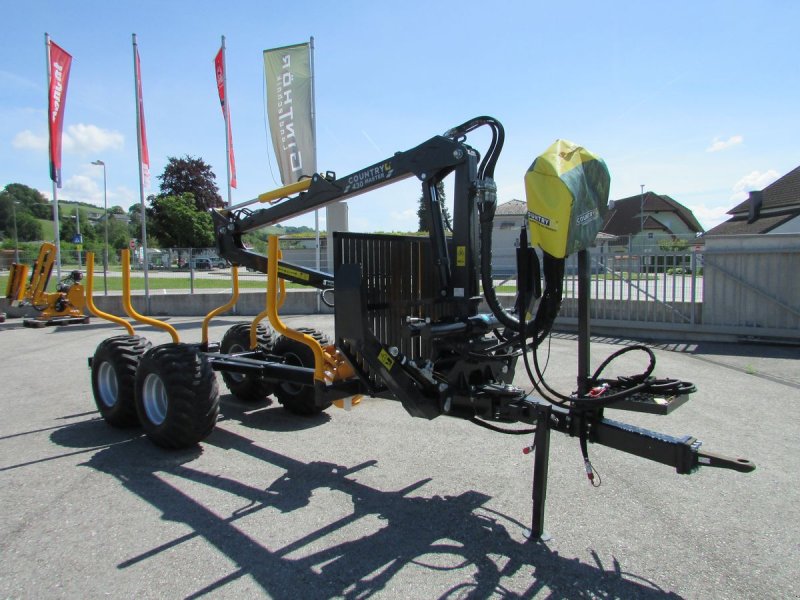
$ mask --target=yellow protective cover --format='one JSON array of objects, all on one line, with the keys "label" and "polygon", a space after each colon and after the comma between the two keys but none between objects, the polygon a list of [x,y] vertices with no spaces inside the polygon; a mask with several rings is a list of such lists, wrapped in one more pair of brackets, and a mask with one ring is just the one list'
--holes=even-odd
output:
[{"label": "yellow protective cover", "polygon": [[601,228],[607,209],[610,179],[606,165],[599,157],[578,145],[566,140],[558,140],[533,162],[525,176],[528,226],[531,245],[540,247],[545,252],[557,258],[561,258],[590,246]]}]

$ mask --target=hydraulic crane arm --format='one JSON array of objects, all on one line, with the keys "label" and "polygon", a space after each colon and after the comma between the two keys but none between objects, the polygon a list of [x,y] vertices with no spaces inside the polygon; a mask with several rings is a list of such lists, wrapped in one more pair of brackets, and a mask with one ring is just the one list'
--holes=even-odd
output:
[{"label": "hydraulic crane arm", "polygon": [[[432,206],[430,227],[436,263],[439,268],[443,288],[452,287],[450,280],[451,272],[443,222],[435,189],[436,184],[453,171],[463,171],[460,181],[473,182],[477,152],[460,141],[443,136],[435,136],[418,146],[392,156],[344,177],[337,178],[331,172],[324,176],[316,174],[306,183],[302,181],[262,195],[253,201],[212,212],[219,255],[233,263],[266,273],[266,257],[245,248],[242,239],[244,234],[287,219],[299,216],[332,203],[350,198],[411,177],[416,177],[423,182],[423,196]],[[280,262],[279,273],[287,280],[319,288],[332,287],[332,275],[296,265]],[[256,202],[274,202],[273,206],[253,211],[245,207]],[[278,200],[285,190],[286,199]]]}]

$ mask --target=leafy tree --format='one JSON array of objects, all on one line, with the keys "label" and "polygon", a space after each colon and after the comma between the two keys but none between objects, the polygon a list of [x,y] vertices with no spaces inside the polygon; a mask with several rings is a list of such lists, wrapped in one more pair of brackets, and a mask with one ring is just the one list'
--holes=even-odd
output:
[{"label": "leafy tree", "polygon": [[[141,203],[135,203],[129,207],[128,211],[129,221],[128,226],[130,238],[137,239],[141,237]],[[148,215],[146,224],[147,224],[148,233],[150,229],[150,219]],[[152,203],[154,196],[151,196],[147,199]]]},{"label": "leafy tree", "polygon": [[689,243],[687,240],[681,239],[673,235],[672,238],[667,238],[661,239],[658,243],[660,250],[667,252],[682,252],[688,249]]},{"label": "leafy tree", "polygon": [[[17,236],[19,241],[35,241],[42,240],[43,234],[41,223],[33,216],[27,212],[22,211],[17,213]],[[13,236],[13,223],[11,223],[7,231],[9,237]]]},{"label": "leafy tree", "polygon": [[[0,230],[4,231],[7,236],[13,236],[13,225],[14,213],[16,213],[18,234],[19,239],[41,240],[41,227],[35,228],[26,217],[37,218],[50,218],[51,214],[48,200],[37,190],[20,183],[10,183],[0,193]],[[35,237],[23,237],[23,229],[20,223],[20,219],[24,219],[26,223],[24,227],[25,235]]]},{"label": "leafy tree", "polygon": [[[131,236],[128,223],[122,220],[116,219],[113,216],[108,219],[108,233],[109,257],[116,255],[113,250],[128,248],[131,237],[138,238],[139,236]],[[94,245],[97,249],[98,255],[101,256],[105,237],[106,222],[102,219],[93,225],[93,241]]]},{"label": "leafy tree", "polygon": [[[424,200],[424,194],[419,197],[419,205],[417,213],[418,218],[419,232],[424,232],[428,231],[428,208]],[[446,205],[446,198],[444,184],[441,180],[436,186],[437,193],[438,197],[446,223],[452,225],[452,220],[448,209]]]},{"label": "leafy tree", "polygon": [[195,199],[191,193],[186,193],[179,196],[169,195],[162,195],[151,198],[151,206],[147,211],[149,232],[165,247],[208,247],[214,244],[213,227],[211,216],[208,212],[197,212]]},{"label": "leafy tree", "polygon": [[187,193],[192,193],[197,211],[205,212],[212,208],[223,207],[224,203],[215,181],[216,177],[209,165],[200,158],[195,158],[187,155],[182,158],[170,157],[162,175],[158,176],[161,181],[160,188],[161,196],[180,196]]},{"label": "leafy tree", "polygon": [[114,215],[124,215],[125,211],[122,207],[118,205],[114,205],[108,209],[109,214]]},{"label": "leafy tree", "polygon": [[43,206],[47,209],[46,200],[38,191],[21,184],[9,184],[4,190],[0,191],[0,228],[7,239],[14,240],[14,221],[16,217],[16,234],[18,242],[42,240],[43,235],[41,225],[35,216],[31,211],[31,207],[38,205],[37,195],[43,199],[45,203]]},{"label": "leafy tree", "polygon": [[49,201],[42,193],[35,189],[20,183],[11,183],[4,188],[4,192],[9,194],[22,206],[30,210],[35,206],[40,205],[48,205]]}]

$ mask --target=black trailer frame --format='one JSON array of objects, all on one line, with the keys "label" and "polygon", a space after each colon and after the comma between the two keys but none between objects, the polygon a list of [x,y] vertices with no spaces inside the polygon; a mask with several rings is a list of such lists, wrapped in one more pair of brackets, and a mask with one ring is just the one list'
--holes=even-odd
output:
[{"label": "black trailer frame", "polygon": [[[701,442],[690,436],[677,438],[607,419],[603,410],[613,408],[667,414],[685,402],[694,388],[689,384],[655,402],[653,391],[611,394],[608,401],[590,402],[598,377],[590,374],[589,258],[586,249],[579,253],[579,316],[577,390],[562,402],[530,397],[530,393],[511,384],[517,360],[536,352],[537,336],[545,335],[549,325],[517,319],[499,307],[487,268],[490,263],[489,234],[497,197],[492,175],[503,142],[503,127],[491,117],[480,117],[342,178],[329,172],[269,194],[271,205],[256,211],[239,205],[212,212],[219,255],[234,264],[266,273],[271,269],[281,279],[323,290],[335,289],[335,345],[352,369],[352,377],[323,383],[316,376],[315,364],[293,364],[283,356],[261,349],[229,354],[219,352],[219,346],[206,343],[200,349],[213,370],[255,376],[266,382],[287,382],[314,390],[314,402],[318,408],[359,393],[398,400],[410,415],[431,420],[442,415],[468,420],[493,429],[501,429],[491,423],[523,423],[535,426],[534,441],[532,540],[543,534],[550,438],[552,430],[579,438],[590,478],[592,474],[585,448],[588,442],[597,443],[676,468],[677,473],[690,473],[702,465],[748,472],[756,467],[747,459],[723,457],[701,450]],[[410,177],[419,179],[428,214],[429,236],[415,237],[344,233],[334,233],[334,274],[313,270],[253,252],[243,246],[243,234]],[[540,293],[539,264],[522,233],[518,261],[520,284],[516,315],[523,315]],[[454,221],[449,236],[436,186],[451,174],[454,178]],[[489,125],[493,138],[484,158],[465,142],[469,131]],[[554,319],[558,304],[546,306],[545,321]],[[489,303],[491,313],[478,312],[484,297]],[[531,331],[532,322],[545,331]]]}]

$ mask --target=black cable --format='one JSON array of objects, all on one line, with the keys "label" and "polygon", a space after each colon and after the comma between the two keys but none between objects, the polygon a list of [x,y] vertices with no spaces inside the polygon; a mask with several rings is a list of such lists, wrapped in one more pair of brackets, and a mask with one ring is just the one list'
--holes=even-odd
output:
[{"label": "black cable", "polygon": [[537,429],[510,429],[498,427],[487,422],[481,420],[476,417],[473,417],[468,420],[474,424],[485,428],[495,432],[513,435],[519,435],[535,433]]},{"label": "black cable", "polygon": [[602,372],[613,360],[626,353],[633,351],[644,351],[649,355],[650,361],[649,365],[646,371],[637,377],[644,379],[650,376],[655,367],[656,359],[654,354],[651,349],[643,345],[639,344],[628,346],[610,355],[596,370],[592,376],[591,380],[594,381],[598,380],[599,376]]}]

